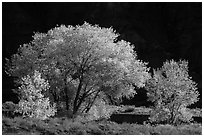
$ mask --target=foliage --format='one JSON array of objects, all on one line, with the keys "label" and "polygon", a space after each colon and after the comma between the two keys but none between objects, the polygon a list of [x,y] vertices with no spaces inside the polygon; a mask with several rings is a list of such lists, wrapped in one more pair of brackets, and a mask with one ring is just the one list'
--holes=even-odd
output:
[{"label": "foliage", "polygon": [[198,98],[199,94],[196,87],[196,83],[192,80],[188,73],[188,62],[186,61],[182,61],[176,62],[173,60],[169,61],[164,62],[162,69],[154,70],[153,77],[147,82],[146,87],[148,91],[147,95],[150,101],[154,102],[155,106],[155,108],[152,113],[151,116],[151,121],[159,122],[164,121],[168,123],[174,124],[178,124],[180,122],[188,122],[192,120],[192,115],[187,107],[192,104],[193,104],[198,101]]},{"label": "foliage", "polygon": [[91,25],[85,22],[82,26],[66,26],[62,25],[50,30],[46,33],[35,33],[30,44],[25,44],[19,48],[17,53],[13,55],[11,59],[7,61],[7,67],[6,72],[13,77],[21,78],[31,73],[35,70],[37,70],[50,82],[50,88],[47,93],[54,102],[62,101],[66,101],[66,109],[72,109],[74,114],[77,112],[83,102],[89,97],[93,103],[100,91],[107,95],[112,97],[110,98],[121,98],[122,96],[131,97],[137,92],[134,89],[135,86],[139,88],[144,87],[146,81],[149,77],[148,69],[145,63],[137,59],[137,55],[133,49],[134,46],[123,40],[118,41],[117,37],[120,36],[111,28],[102,28],[96,25]]},{"label": "foliage", "polygon": [[43,119],[43,120],[51,116],[54,116],[56,111],[55,106],[55,104],[54,103],[52,107],[49,100],[49,98],[44,97],[43,93],[41,92],[48,90],[49,86],[49,83],[45,80],[41,78],[41,74],[37,71],[35,71],[33,76],[31,76],[27,75],[27,76],[22,78],[21,84],[22,84],[19,88],[19,90],[21,94],[21,99],[18,104],[19,108],[15,111],[22,113],[24,117],[25,116],[36,118]]}]

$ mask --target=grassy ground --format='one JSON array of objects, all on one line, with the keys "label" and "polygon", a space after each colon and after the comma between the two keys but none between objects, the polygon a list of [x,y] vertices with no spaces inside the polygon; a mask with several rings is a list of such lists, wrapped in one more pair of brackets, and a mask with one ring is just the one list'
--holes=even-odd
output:
[{"label": "grassy ground", "polygon": [[19,135],[19,134],[30,135],[34,134],[37,135],[54,135],[58,134],[63,135],[98,135],[156,135],[154,134],[161,135],[201,135],[202,133],[202,128],[201,124],[182,125],[178,126],[164,125],[159,125],[153,126],[146,124],[148,125],[130,124],[126,123],[118,124],[117,123],[105,120],[97,121],[93,121],[85,122],[79,118],[74,120],[73,119],[59,118],[52,118],[49,120],[43,121],[35,119],[31,119],[31,118],[24,119],[20,117],[11,118],[5,117],[3,115],[2,124],[2,134],[5,135]]}]

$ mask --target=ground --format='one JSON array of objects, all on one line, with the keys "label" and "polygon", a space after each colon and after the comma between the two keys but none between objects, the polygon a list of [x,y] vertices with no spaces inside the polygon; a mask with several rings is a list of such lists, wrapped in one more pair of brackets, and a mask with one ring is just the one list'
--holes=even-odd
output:
[{"label": "ground", "polygon": [[[156,135],[154,134],[161,135],[202,135],[202,124],[195,122],[191,124],[185,124],[176,126],[168,125],[164,125],[160,124],[154,125],[143,123],[132,123],[121,122],[120,124],[107,119],[97,120],[86,120],[82,117],[78,117],[74,119],[69,119],[65,117],[57,117],[48,119],[43,121],[32,118],[27,118],[17,117],[11,118],[4,116],[2,118],[2,134],[5,135],[32,135],[30,134],[39,135],[76,135],[131,135]],[[133,107],[129,107],[126,109],[127,113],[131,113]],[[146,109],[144,108],[138,108],[136,110]],[[148,111],[147,108],[145,115]]]}]

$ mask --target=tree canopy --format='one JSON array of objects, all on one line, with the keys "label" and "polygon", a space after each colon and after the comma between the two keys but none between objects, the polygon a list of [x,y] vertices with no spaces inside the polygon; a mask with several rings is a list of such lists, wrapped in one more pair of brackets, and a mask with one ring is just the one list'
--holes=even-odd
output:
[{"label": "tree canopy", "polygon": [[7,73],[12,76],[18,79],[27,75],[35,71],[36,70],[40,72],[45,79],[49,81],[50,85],[50,89],[47,95],[51,97],[56,102],[60,100],[66,101],[67,109],[72,109],[75,114],[83,102],[89,97],[93,99],[101,93],[116,98],[120,98],[123,96],[128,97],[132,97],[136,92],[134,88],[135,86],[139,88],[144,87],[146,82],[149,78],[148,68],[146,66],[147,64],[137,59],[137,53],[133,50],[134,46],[123,40],[119,40],[117,39],[119,35],[111,28],[102,28],[97,25],[91,25],[85,22],[82,26],[69,26],[62,25],[50,30],[46,33],[35,33],[31,42],[20,46],[17,53],[13,55],[11,59],[7,61]]}]

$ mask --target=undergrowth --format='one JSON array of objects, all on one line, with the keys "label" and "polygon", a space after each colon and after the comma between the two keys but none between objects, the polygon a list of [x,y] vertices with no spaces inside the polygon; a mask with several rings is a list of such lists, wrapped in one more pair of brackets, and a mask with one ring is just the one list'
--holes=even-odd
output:
[{"label": "undergrowth", "polygon": [[58,135],[56,134],[63,135],[201,135],[202,133],[202,128],[201,124],[195,124],[174,126],[170,125],[155,125],[145,124],[141,125],[137,124],[133,124],[125,123],[119,124],[107,120],[95,121],[82,122],[77,119],[57,118],[51,118],[48,120],[40,120],[32,118],[26,118],[18,117],[12,118],[4,117],[3,115],[2,124],[2,134],[4,135],[8,134],[13,135],[22,134],[29,135],[27,134],[33,135],[31,134],[40,135]]}]

